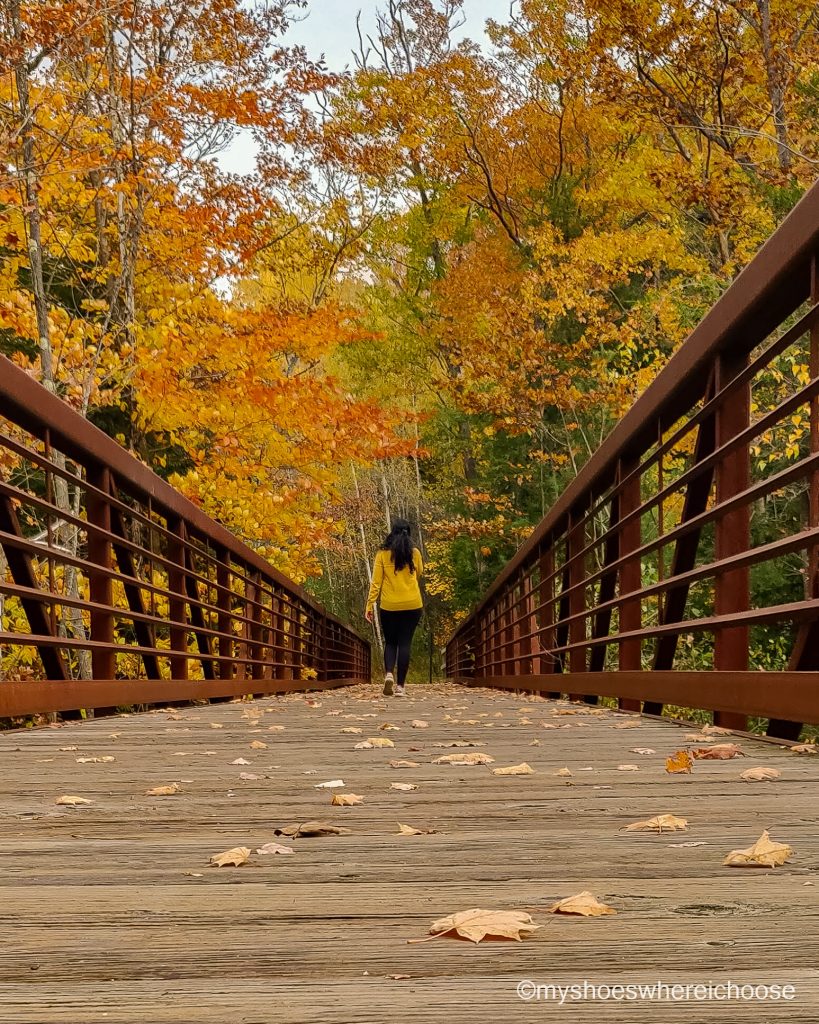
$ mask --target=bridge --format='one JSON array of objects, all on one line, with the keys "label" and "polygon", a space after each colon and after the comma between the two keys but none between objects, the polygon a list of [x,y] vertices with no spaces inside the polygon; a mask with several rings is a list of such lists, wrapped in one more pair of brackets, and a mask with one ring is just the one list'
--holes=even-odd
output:
[{"label": "bridge", "polygon": [[[17,680],[0,680],[0,792],[3,938],[0,1011],[11,1024],[431,1020],[471,1021],[481,1009],[501,1020],[539,1020],[562,1013],[577,1021],[816,1021],[819,1008],[815,727],[819,714],[819,190],[809,193],[668,363],[447,642],[447,682],[416,689],[405,702],[386,701],[373,683],[369,645],[302,590],[7,360],[0,362],[0,533],[3,648],[22,652]],[[435,921],[471,908],[527,914],[522,941],[471,942],[429,932]],[[754,512],[765,505],[779,510],[762,528]],[[782,581],[773,603],[761,579]],[[587,891],[578,913],[562,902]],[[51,723],[24,729],[27,719],[45,714]],[[616,986],[656,986],[637,997]],[[754,846],[765,829],[774,846]]]}]

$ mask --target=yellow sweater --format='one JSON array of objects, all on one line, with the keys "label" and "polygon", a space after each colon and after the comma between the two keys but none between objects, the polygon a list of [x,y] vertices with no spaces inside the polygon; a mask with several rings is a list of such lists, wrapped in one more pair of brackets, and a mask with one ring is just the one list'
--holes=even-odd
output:
[{"label": "yellow sweater", "polygon": [[419,582],[423,569],[422,557],[418,549],[413,549],[414,574],[407,565],[398,572],[395,569],[392,553],[383,549],[378,551],[374,564],[372,580],[367,601],[367,611],[371,610],[378,599],[382,611],[394,611],[420,609],[423,605]]}]

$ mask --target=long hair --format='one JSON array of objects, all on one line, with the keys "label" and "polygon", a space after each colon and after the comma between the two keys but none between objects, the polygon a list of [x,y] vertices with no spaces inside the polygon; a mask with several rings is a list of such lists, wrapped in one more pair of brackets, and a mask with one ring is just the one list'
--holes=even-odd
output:
[{"label": "long hair", "polygon": [[413,545],[411,539],[411,526],[409,522],[403,519],[394,519],[392,527],[383,544],[382,549],[391,553],[396,573],[407,566],[412,574],[415,570],[413,558]]}]

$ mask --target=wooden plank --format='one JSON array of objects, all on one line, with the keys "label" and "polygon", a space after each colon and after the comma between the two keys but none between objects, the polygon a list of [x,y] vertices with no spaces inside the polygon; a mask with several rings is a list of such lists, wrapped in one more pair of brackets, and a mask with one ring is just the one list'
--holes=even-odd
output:
[{"label": "wooden plank", "polygon": [[[684,743],[684,730],[671,723],[603,709],[463,687],[411,687],[406,700],[383,700],[373,686],[151,713],[0,734],[0,929],[0,1019],[11,1024],[174,1024],[239,1022],[349,1024],[436,1019],[473,1024],[477,1013],[526,1024],[565,1015],[573,1021],[662,1024],[815,1022],[819,1013],[819,908],[804,882],[813,880],[819,851],[814,812],[819,760],[742,737],[743,760],[698,762],[691,777],[668,777],[663,758]],[[517,998],[516,985],[528,979],[541,983],[792,983],[799,997],[789,1002],[606,1004],[588,1000],[561,1009]],[[439,916],[478,905],[490,909],[524,907],[544,927],[522,943],[474,944],[443,939],[413,945]],[[726,851],[753,843],[764,824],[796,850],[792,863],[775,871],[732,871],[721,864]],[[502,765],[528,761],[536,775],[503,778],[483,768],[434,764],[455,738],[476,741]],[[617,916],[591,920],[546,915],[549,903],[587,888],[618,910]],[[258,857],[239,870],[208,868],[209,855],[240,844],[255,849],[271,839],[295,848],[292,856]],[[350,827],[350,834],[320,839],[276,839],[274,828],[316,817]],[[622,826],[667,811],[691,821],[685,835],[627,834]],[[366,799],[358,808],[331,807],[331,791],[315,786],[334,777]],[[741,769],[760,762],[780,768],[781,782],[752,786],[737,780]],[[390,737],[395,748],[354,750],[355,742],[370,735]],[[418,838],[397,836],[397,820],[438,831]],[[175,781],[182,787],[175,797],[148,798],[146,789]],[[77,809],[54,804],[62,792],[95,801]],[[414,769],[389,768],[395,757],[415,760]],[[412,793],[391,790],[394,780],[418,785]],[[78,763],[77,757],[114,756],[114,762]],[[620,772],[617,765],[636,762],[639,772]],[[684,841],[706,844],[695,848],[671,848]],[[568,764],[572,778],[554,774]]]}]

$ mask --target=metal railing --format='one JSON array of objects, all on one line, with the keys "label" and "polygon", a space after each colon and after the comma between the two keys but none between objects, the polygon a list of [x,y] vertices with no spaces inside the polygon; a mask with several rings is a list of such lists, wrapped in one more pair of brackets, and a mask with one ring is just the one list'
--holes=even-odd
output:
[{"label": "metal railing", "polygon": [[819,723],[819,317],[819,186],[814,186],[711,310],[586,465],[453,636],[447,648],[447,675],[460,682],[530,690],[578,698],[616,697],[623,708],[661,714],[664,705],[714,710],[716,724],[742,730],[749,715],[767,719],[767,733],[793,739],[804,722]]},{"label": "metal railing", "polygon": [[55,711],[337,686],[370,679],[370,645],[322,608],[311,597],[86,420],[7,359],[0,356],[0,660],[0,717]]}]

